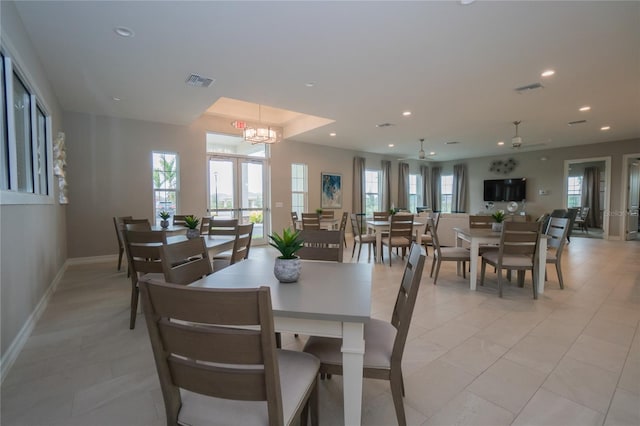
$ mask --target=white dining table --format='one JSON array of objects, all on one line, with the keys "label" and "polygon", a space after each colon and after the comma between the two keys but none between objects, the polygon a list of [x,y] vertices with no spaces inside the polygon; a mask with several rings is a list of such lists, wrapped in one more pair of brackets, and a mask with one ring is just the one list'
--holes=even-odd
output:
[{"label": "white dining table", "polygon": [[[280,284],[273,274],[274,258],[270,257],[244,260],[219,271],[191,284],[190,286],[212,288],[253,288],[266,285],[270,288],[275,327],[275,331],[338,338],[342,340],[344,419],[344,425],[361,425],[364,342],[364,324],[370,318],[371,302],[372,264],[302,261],[302,273],[297,283]],[[140,279],[152,282],[164,282],[164,276],[160,274],[147,274]]]},{"label": "white dining table", "polygon": [[[214,256],[229,250],[232,250],[234,245],[235,237],[231,236],[211,235],[202,235],[201,237],[204,239],[210,259],[213,259]],[[171,244],[177,242],[186,240],[186,235],[173,235],[167,237],[167,244]]]},{"label": "white dining table", "polygon": [[[478,268],[479,246],[482,244],[492,244],[499,245],[501,233],[492,231],[491,229],[475,229],[454,227],[453,229],[456,234],[456,246],[461,247],[464,240],[470,244],[470,290],[476,291]],[[538,245],[537,256],[538,267],[537,278],[537,286],[538,294],[543,294],[544,290],[546,263],[547,239],[546,235],[541,235]]]},{"label": "white dining table", "polygon": [[[375,233],[376,241],[376,262],[380,263],[382,260],[382,232],[389,232],[390,221],[383,221],[367,220],[367,229],[369,233]],[[421,240],[421,236],[424,232],[426,228],[426,222],[416,221],[414,219],[413,226],[413,232],[416,238],[416,242]]]}]

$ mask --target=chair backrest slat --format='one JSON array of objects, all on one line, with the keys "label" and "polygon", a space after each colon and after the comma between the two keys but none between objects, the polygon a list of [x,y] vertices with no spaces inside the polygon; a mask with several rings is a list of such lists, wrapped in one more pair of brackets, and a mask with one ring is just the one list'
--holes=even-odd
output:
[{"label": "chair backrest slat", "polygon": [[124,226],[124,230],[145,231],[151,231],[151,227],[150,223],[148,219],[140,219],[126,218],[123,220]]},{"label": "chair backrest slat", "polygon": [[501,236],[500,251],[500,259],[504,255],[523,255],[530,256],[532,261],[537,251],[538,241],[540,235],[540,231],[542,224],[537,222],[504,222]]},{"label": "chair backrest slat", "polygon": [[403,214],[399,215],[398,214],[390,216],[389,238],[398,237],[402,237],[407,238],[409,242],[412,240],[413,224],[413,214]]},{"label": "chair backrest slat", "polygon": [[377,212],[373,212],[373,220],[376,221],[385,221],[389,220],[389,216],[390,216],[389,212],[381,211]]},{"label": "chair backrest slat", "polygon": [[494,222],[495,224],[495,219],[490,215],[469,215],[469,227],[473,229],[491,229]]},{"label": "chair backrest slat", "polygon": [[302,213],[302,230],[320,230],[320,216],[316,213]]},{"label": "chair backrest slat", "polygon": [[237,226],[236,235],[229,264],[233,264],[240,261],[248,258],[252,240],[252,233],[254,226],[253,222],[248,224],[240,225]]},{"label": "chair backrest slat", "polygon": [[556,248],[558,255],[562,250],[566,241],[566,237],[569,230],[569,218],[562,218],[552,217],[550,220],[546,230],[546,234],[549,238],[548,237],[547,243],[548,247]]},{"label": "chair backrest slat", "polygon": [[209,222],[209,229],[208,234],[212,235],[235,236],[237,231],[236,229],[238,225],[238,219],[216,219],[212,218]]},{"label": "chair backrest slat", "polygon": [[323,210],[319,217],[322,219],[333,219],[335,218],[335,214],[334,210]]},{"label": "chair backrest slat", "polygon": [[351,225],[354,238],[356,238],[360,236],[361,235],[361,231],[357,216],[354,212],[350,216]]},{"label": "chair backrest slat", "polygon": [[340,230],[311,230],[305,229],[300,232],[300,237],[303,241],[304,246],[296,253],[301,259],[333,261],[339,262],[343,262],[343,247],[344,231]]}]

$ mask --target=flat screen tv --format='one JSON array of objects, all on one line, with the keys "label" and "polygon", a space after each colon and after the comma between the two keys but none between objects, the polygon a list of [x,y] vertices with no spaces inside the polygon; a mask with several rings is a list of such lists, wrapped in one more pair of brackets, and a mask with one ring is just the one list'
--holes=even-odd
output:
[{"label": "flat screen tv", "polygon": [[526,199],[526,178],[516,178],[512,179],[484,180],[484,201],[521,201]]}]

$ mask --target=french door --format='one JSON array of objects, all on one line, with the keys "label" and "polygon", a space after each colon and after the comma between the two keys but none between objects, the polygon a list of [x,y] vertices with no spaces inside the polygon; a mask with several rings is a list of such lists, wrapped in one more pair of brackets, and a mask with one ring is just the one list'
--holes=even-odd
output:
[{"label": "french door", "polygon": [[215,218],[237,218],[240,223],[254,223],[252,244],[266,244],[266,237],[269,232],[267,228],[269,223],[267,204],[265,197],[267,193],[267,173],[266,160],[262,158],[252,158],[216,155],[210,155],[208,162],[208,212]]}]

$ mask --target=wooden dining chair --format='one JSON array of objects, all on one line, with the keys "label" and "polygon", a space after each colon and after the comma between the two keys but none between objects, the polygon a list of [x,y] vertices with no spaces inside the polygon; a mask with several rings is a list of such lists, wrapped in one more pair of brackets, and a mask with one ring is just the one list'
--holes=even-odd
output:
[{"label": "wooden dining chair", "polygon": [[173,216],[173,220],[172,224],[175,226],[186,226],[185,218],[188,216],[193,216],[191,215],[177,215],[177,214]]},{"label": "wooden dining chair", "polygon": [[534,222],[518,222],[504,221],[500,241],[500,245],[498,250],[490,251],[482,254],[482,264],[480,285],[484,284],[486,265],[489,264],[495,267],[497,271],[499,297],[503,296],[502,285],[502,270],[514,270],[518,271],[518,282],[520,286],[524,286],[524,275],[525,271],[530,270],[532,274],[532,283],[534,299],[537,299],[536,273],[535,269],[538,244],[542,223]]},{"label": "wooden dining chair", "polygon": [[139,290],[138,281],[139,277],[147,273],[163,273],[160,251],[161,246],[167,243],[166,237],[166,233],[162,231],[146,231],[126,230],[123,234],[130,271],[131,287],[130,322],[130,329],[134,329],[137,315]]},{"label": "wooden dining chair", "polygon": [[335,217],[335,211],[333,210],[323,210],[321,214],[320,215],[320,219],[334,219]]},{"label": "wooden dining chair", "polygon": [[588,233],[588,227],[587,225],[590,209],[591,208],[586,206],[581,208],[579,213],[574,221],[575,225],[583,231],[587,233]]},{"label": "wooden dining chair", "polygon": [[462,266],[463,278],[466,278],[465,274],[466,268],[466,262],[470,261],[470,251],[462,247],[441,247],[439,241],[437,229],[433,219],[429,218],[427,221],[427,227],[431,236],[431,240],[433,245],[433,255],[430,276],[434,278],[433,284],[436,286],[441,264],[444,261],[462,262]]},{"label": "wooden dining chair", "polygon": [[302,230],[320,230],[320,216],[316,213],[302,213]]},{"label": "wooden dining chair", "polygon": [[375,249],[376,239],[374,234],[362,234],[360,225],[356,214],[351,214],[350,217],[353,233],[354,243],[352,253],[352,259],[355,253],[356,245],[358,246],[357,262],[359,259],[362,247],[365,243],[368,247],[368,261],[372,260],[371,259],[371,247],[373,246],[375,257]]},{"label": "wooden dining chair", "polygon": [[343,263],[343,247],[344,231],[338,230],[323,230],[303,229],[300,233],[300,238],[303,242],[303,247],[295,253],[302,259],[332,261]]},{"label": "wooden dining chair", "polygon": [[252,240],[252,234],[254,226],[253,222],[248,224],[238,225],[236,228],[236,233],[233,246],[231,253],[215,256],[213,260],[213,266],[214,272],[223,269],[240,261],[248,258]]},{"label": "wooden dining chair", "polygon": [[346,236],[346,230],[347,224],[349,220],[349,213],[347,212],[343,212],[342,215],[339,230],[343,231],[343,241],[345,249],[347,247]]},{"label": "wooden dining chair", "polygon": [[[425,257],[419,244],[412,244],[399,288],[394,308],[390,322],[372,318],[364,324],[364,342],[363,377],[390,381],[391,391],[396,413],[398,425],[407,425],[403,402],[404,388],[402,370],[402,358],[424,266]],[[320,374],[325,375],[343,375],[342,356],[342,343],[341,339],[311,336],[305,344],[303,351],[314,355],[320,359]]]},{"label": "wooden dining chair", "polygon": [[269,287],[243,289],[219,289],[187,287],[168,283],[160,284],[141,282],[142,297],[146,322],[163,398],[167,425],[244,425],[255,424],[275,426],[295,424],[306,425],[310,413],[312,426],[318,426],[318,359],[307,353],[276,349],[273,315]]},{"label": "wooden dining chair", "polygon": [[113,220],[117,238],[118,246],[118,259],[117,270],[119,271],[121,270],[122,260],[125,251],[125,247],[123,233],[125,228],[124,221],[126,219],[132,219],[132,216],[123,216],[119,217],[113,217]]},{"label": "wooden dining chair", "polygon": [[390,216],[390,213],[385,211],[380,211],[376,212],[373,212],[373,220],[376,221],[388,221]]},{"label": "wooden dining chair", "polygon": [[211,218],[209,222],[209,226],[208,235],[229,236],[236,236],[236,228],[238,225],[238,219],[219,219]]},{"label": "wooden dining chair", "polygon": [[388,247],[389,259],[389,265],[392,266],[392,251],[394,247],[402,249],[402,258],[404,259],[407,248],[411,247],[413,236],[413,214],[408,214],[396,215],[390,215],[390,223],[388,236],[382,238],[382,245]]},{"label": "wooden dining chair", "polygon": [[[429,231],[429,225],[427,224],[424,234],[420,235],[420,241],[416,242],[423,244],[425,251],[425,253],[428,257],[428,247],[431,246],[433,247],[432,235]],[[422,218],[419,220],[427,220],[430,218],[433,220],[434,228],[437,232],[439,221],[440,215],[439,211],[435,213],[431,212],[427,214],[426,218]]]},{"label": "wooden dining chair", "polygon": [[203,235],[208,235],[209,230],[210,226],[210,222],[211,218],[209,217],[203,217],[201,218],[200,227],[200,234]]},{"label": "wooden dining chair", "polygon": [[165,281],[176,284],[185,285],[192,283],[213,272],[205,242],[203,237],[199,237],[175,243],[163,245],[160,249],[160,255]]},{"label": "wooden dining chair", "polygon": [[494,222],[495,224],[495,219],[490,215],[469,215],[469,229],[491,229]]},{"label": "wooden dining chair", "polygon": [[563,277],[561,267],[561,259],[569,230],[569,218],[560,218],[554,217],[550,219],[545,232],[547,239],[547,245],[550,249],[546,255],[546,263],[555,265],[560,288],[564,289]]}]

